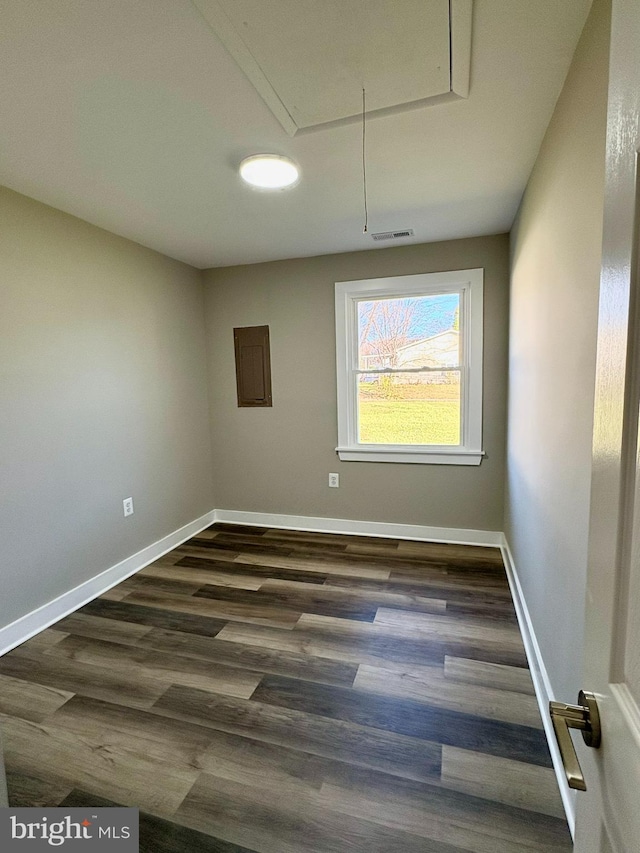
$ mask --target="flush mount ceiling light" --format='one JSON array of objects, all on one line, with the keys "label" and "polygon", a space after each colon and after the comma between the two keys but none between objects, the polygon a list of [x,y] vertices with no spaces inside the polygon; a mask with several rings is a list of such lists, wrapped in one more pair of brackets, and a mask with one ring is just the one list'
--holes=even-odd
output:
[{"label": "flush mount ceiling light", "polygon": [[252,186],[262,189],[283,189],[295,185],[299,179],[299,170],[295,163],[287,157],[271,154],[258,154],[245,158],[240,164],[239,171],[243,180]]}]

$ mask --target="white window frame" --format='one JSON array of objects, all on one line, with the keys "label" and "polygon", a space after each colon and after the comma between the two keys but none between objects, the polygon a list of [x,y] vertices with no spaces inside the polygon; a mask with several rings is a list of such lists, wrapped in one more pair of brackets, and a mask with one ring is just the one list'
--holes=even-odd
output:
[{"label": "white window frame", "polygon": [[[482,447],[483,319],[483,269],[464,270],[339,282],[335,286],[338,415],[338,456],[343,461],[357,461],[465,465],[479,465],[484,455]],[[359,371],[358,356],[358,317],[357,306],[360,301],[433,295],[460,293],[461,441],[459,445],[423,445],[365,444],[358,441],[358,413],[357,380]]]}]

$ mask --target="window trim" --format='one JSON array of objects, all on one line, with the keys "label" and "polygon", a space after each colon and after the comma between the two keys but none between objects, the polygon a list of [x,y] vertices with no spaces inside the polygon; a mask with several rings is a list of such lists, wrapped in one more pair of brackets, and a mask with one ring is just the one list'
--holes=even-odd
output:
[{"label": "window trim", "polygon": [[[335,285],[338,427],[338,455],[341,461],[361,461],[430,464],[480,465],[484,454],[482,447],[483,353],[483,268],[339,282]],[[358,368],[358,348],[357,303],[368,299],[401,298],[406,296],[460,292],[461,340],[461,357],[460,362],[463,392],[461,402],[461,445],[413,445],[363,444],[358,442],[357,407],[355,372]]]}]

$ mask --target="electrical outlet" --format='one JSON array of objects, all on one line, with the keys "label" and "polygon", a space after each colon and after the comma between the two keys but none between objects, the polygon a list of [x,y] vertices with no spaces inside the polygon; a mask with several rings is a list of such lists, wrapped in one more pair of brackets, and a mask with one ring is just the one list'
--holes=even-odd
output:
[{"label": "electrical outlet", "polygon": [[134,514],[133,497],[129,497],[123,500],[123,510],[125,518],[126,517]]},{"label": "electrical outlet", "polygon": [[339,473],[329,473],[329,487],[334,488],[339,488]]}]

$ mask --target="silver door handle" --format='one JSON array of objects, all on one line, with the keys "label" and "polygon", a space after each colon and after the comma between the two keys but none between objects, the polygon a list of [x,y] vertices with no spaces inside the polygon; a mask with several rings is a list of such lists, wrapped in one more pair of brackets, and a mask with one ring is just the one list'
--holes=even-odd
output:
[{"label": "silver door handle", "polygon": [[578,790],[586,791],[586,785],[569,730],[575,728],[581,730],[586,745],[598,749],[601,743],[601,731],[599,711],[595,695],[589,692],[580,691],[578,699],[578,705],[569,705],[557,702],[549,702],[549,709],[558,745],[562,758],[569,787]]}]

